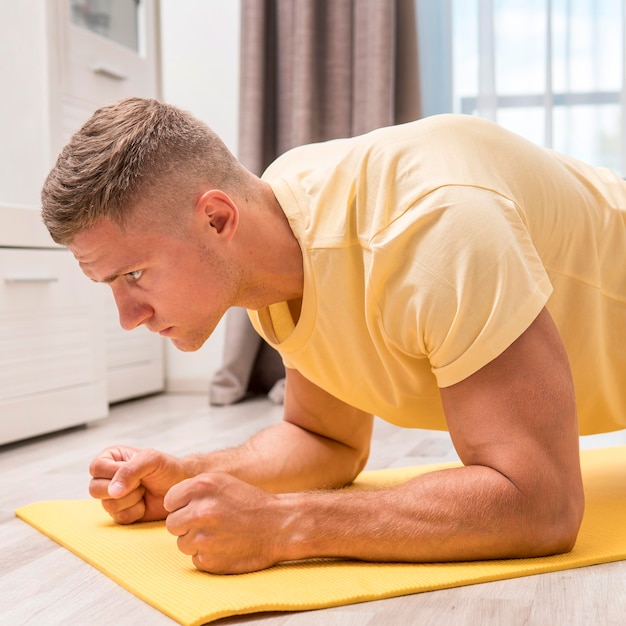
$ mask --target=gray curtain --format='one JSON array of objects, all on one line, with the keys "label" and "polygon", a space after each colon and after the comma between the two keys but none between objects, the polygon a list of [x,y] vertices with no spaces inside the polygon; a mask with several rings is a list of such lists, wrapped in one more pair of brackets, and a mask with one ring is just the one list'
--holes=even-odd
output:
[{"label": "gray curtain", "polygon": [[[357,135],[379,127],[410,121],[420,117],[420,101],[414,0],[242,0],[239,158],[246,167],[258,175],[278,156],[290,148],[307,143]],[[244,311],[233,309],[227,313],[224,361],[210,385],[210,401],[214,404],[227,404],[238,401],[248,393],[268,392],[274,401],[282,402],[284,370],[278,354],[260,339],[253,330]]]}]

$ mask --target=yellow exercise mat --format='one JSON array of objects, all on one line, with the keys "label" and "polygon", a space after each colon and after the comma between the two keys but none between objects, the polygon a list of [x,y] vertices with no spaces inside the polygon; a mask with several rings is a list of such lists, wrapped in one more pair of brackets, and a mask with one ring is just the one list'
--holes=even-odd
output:
[{"label": "yellow exercise mat", "polygon": [[[626,559],[626,446],[582,452],[582,460],[586,494],[586,512],[576,546],[570,554],[528,559],[434,564],[383,564],[342,561],[312,561],[280,565],[264,571],[244,575],[218,576],[202,573],[194,569],[190,559],[177,550],[175,538],[168,533],[162,521],[123,527],[114,525],[97,500],[39,502],[16,510],[18,516],[98,569],[125,588],[183,625],[199,625],[228,616],[267,611],[310,610],[477,583],[573,568]],[[446,466],[439,465],[366,472],[361,475],[353,488],[379,486],[401,482],[413,476]]]}]

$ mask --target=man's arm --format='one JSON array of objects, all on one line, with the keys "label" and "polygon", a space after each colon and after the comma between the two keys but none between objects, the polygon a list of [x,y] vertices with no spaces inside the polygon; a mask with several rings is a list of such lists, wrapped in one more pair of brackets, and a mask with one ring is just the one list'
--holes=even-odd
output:
[{"label": "man's arm", "polygon": [[[346,514],[345,506],[335,499],[339,518],[348,523],[350,518],[368,520],[357,524],[350,544],[340,556],[396,560],[435,561],[537,556],[570,550],[575,540],[583,512],[583,494],[579,463],[577,421],[573,386],[567,358],[556,328],[545,309],[524,334],[499,357],[465,380],[441,391],[450,433],[464,467],[425,475],[395,489],[367,494],[353,514]],[[362,495],[356,493],[350,496],[356,503]],[[387,538],[377,527],[389,529]],[[368,507],[377,512],[365,514]]]},{"label": "man's arm", "polygon": [[177,458],[156,450],[117,446],[104,449],[91,463],[90,495],[101,500],[104,508],[118,524],[164,519],[168,512],[163,506],[163,497],[173,485],[203,473],[226,473],[242,481],[270,492],[338,488],[350,483],[363,468],[368,458],[374,417],[340,401],[312,384],[296,371],[288,369],[283,421],[266,428],[241,445],[230,449]]},{"label": "man's arm", "polygon": [[368,459],[373,425],[373,416],[346,404],[311,383],[295,370],[287,369],[283,420],[264,429],[236,448],[188,457],[186,461],[193,475],[207,472],[222,471],[250,484],[274,493],[300,490],[338,488],[349,484],[364,467]]},{"label": "man's arm", "polygon": [[[179,537],[179,549],[192,556],[197,567],[214,572],[241,572],[266,567],[282,560],[329,556],[369,560],[422,562],[538,556],[567,551],[573,547],[583,512],[583,491],[579,465],[577,423],[573,386],[566,354],[550,315],[544,309],[528,330],[500,356],[467,379],[441,391],[451,436],[465,467],[433,472],[396,487],[362,492],[305,492],[271,495],[233,482],[231,477],[208,475],[180,483],[167,494],[164,504],[169,511],[168,529]],[[315,392],[303,382],[292,389],[291,406],[298,406],[300,427],[323,430],[328,421],[341,422],[341,412],[332,417],[315,411]],[[193,514],[201,509],[201,519]]]}]

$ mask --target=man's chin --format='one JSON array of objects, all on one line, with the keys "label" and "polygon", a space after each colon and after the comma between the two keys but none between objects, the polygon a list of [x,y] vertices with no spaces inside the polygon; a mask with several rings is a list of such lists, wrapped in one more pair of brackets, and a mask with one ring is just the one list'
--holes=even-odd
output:
[{"label": "man's chin", "polygon": [[176,338],[170,338],[171,343],[180,351],[185,352],[193,352],[199,350],[205,343],[206,339],[194,341]]}]

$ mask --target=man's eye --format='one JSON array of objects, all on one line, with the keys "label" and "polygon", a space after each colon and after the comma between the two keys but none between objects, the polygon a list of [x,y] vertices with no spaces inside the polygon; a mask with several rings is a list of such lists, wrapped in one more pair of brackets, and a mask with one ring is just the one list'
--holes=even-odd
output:
[{"label": "man's eye", "polygon": [[125,275],[128,277],[133,281],[138,281],[141,277],[143,273],[143,270],[135,270],[130,272],[129,272]]}]

